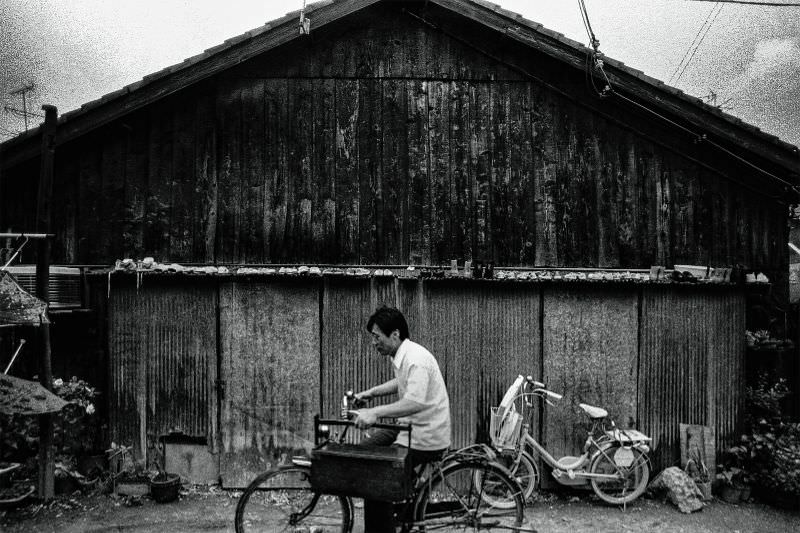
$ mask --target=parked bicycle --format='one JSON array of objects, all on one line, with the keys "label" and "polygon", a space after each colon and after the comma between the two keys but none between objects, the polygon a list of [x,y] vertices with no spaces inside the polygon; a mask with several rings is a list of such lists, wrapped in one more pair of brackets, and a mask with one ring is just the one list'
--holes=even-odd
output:
[{"label": "parked bicycle", "polygon": [[[536,459],[538,456],[552,471],[552,475],[558,483],[572,486],[589,485],[598,497],[605,502],[615,505],[625,504],[638,498],[646,489],[650,476],[649,446],[650,438],[637,430],[617,428],[605,409],[582,403],[578,404],[591,421],[591,427],[584,445],[582,454],[578,457],[567,456],[556,459],[530,434],[530,415],[533,408],[532,398],[537,397],[554,406],[551,400],[561,400],[562,396],[550,390],[542,383],[520,375],[506,392],[499,406],[491,409],[490,434],[493,448],[498,452],[498,457],[522,488],[525,501],[530,498],[540,482],[540,474]],[[513,506],[513,502],[495,501],[496,507]]]},{"label": "parked bicycle", "polygon": [[[235,525],[237,533],[260,531],[351,532],[354,521],[353,497],[368,497],[374,500],[379,493],[386,493],[389,501],[395,501],[397,522],[404,533],[456,529],[460,531],[536,531],[523,528],[524,504],[520,487],[503,467],[489,459],[490,454],[475,447],[448,453],[440,460],[426,465],[417,471],[405,471],[398,459],[404,455],[403,450],[391,447],[366,448],[347,443],[347,431],[354,424],[348,420],[321,419],[315,416],[315,447],[310,457],[294,457],[289,465],[280,466],[258,476],[242,493],[236,508]],[[392,424],[377,424],[372,427],[410,431],[411,427]],[[342,411],[358,408],[345,405]],[[333,431],[334,426],[344,428],[341,432]],[[364,466],[367,462],[369,471],[365,475]]]}]

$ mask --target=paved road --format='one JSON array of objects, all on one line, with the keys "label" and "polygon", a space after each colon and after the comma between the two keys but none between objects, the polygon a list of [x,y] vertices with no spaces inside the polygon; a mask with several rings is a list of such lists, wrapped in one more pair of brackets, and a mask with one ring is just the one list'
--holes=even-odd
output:
[{"label": "paved road", "polygon": [[[684,515],[671,505],[657,500],[641,499],[624,510],[604,506],[588,497],[567,497],[550,495],[532,504],[526,510],[527,521],[541,533],[613,532],[700,533],[800,532],[800,511],[786,511],[755,503],[736,505],[715,501],[704,510],[690,515]],[[77,499],[61,498],[47,506],[32,506],[20,511],[0,513],[0,531],[10,533],[56,532],[62,533],[111,532],[152,533],[232,532],[237,493],[213,489],[209,491],[185,493],[178,502],[158,504],[146,498],[137,506],[128,507],[124,501],[106,496],[96,496]],[[356,533],[363,533],[358,509]]]}]

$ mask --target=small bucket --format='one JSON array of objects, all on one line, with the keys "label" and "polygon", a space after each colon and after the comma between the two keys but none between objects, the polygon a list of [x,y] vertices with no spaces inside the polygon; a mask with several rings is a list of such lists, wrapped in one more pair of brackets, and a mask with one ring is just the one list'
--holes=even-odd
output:
[{"label": "small bucket", "polygon": [[150,480],[150,492],[151,496],[156,502],[165,503],[176,500],[181,486],[180,475],[171,473],[159,473]]}]

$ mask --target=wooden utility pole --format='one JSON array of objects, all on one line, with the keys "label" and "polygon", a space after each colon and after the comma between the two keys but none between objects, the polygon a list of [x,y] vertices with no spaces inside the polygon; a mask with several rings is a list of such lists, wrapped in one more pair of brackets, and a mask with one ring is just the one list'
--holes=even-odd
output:
[{"label": "wooden utility pole", "polygon": [[[45,119],[42,129],[41,168],[37,200],[36,229],[38,233],[49,234],[51,229],[51,215],[57,110],[55,106],[43,105],[42,108],[45,112]],[[53,499],[54,493],[54,434],[53,414],[47,413],[39,416],[40,441],[39,456],[39,497],[45,500]],[[49,303],[50,238],[44,238],[38,241],[38,248],[36,270],[36,296],[42,300]],[[43,322],[39,328],[39,375],[41,384],[51,392],[53,380],[51,362],[50,331],[49,322]]]}]

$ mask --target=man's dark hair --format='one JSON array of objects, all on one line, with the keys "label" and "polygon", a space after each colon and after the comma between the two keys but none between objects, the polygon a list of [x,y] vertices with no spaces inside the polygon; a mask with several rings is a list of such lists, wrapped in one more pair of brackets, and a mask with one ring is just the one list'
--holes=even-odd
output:
[{"label": "man's dark hair", "polygon": [[404,316],[398,309],[384,306],[379,308],[370,316],[366,327],[367,331],[371,332],[373,325],[377,325],[382,332],[388,336],[395,330],[399,330],[399,336],[401,340],[409,339],[409,331],[407,322]]}]

